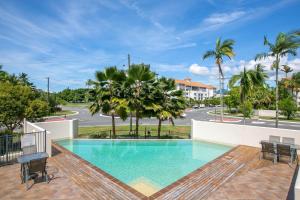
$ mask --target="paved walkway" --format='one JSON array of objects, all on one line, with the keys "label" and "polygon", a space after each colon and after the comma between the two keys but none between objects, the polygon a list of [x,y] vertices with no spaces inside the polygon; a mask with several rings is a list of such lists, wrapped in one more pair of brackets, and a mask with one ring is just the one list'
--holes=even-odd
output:
[{"label": "paved walkway", "polygon": [[294,171],[294,168],[287,167],[287,164],[278,164],[272,166],[266,167],[260,168],[262,169],[253,170],[239,176],[234,177],[230,181],[226,183],[218,190],[211,195],[207,200],[218,200],[222,199],[225,200],[246,199],[251,200],[249,199],[257,200],[255,199],[264,200],[282,200],[287,198],[287,194],[289,190],[290,185],[292,176]]},{"label": "paved walkway", "polygon": [[54,166],[53,159],[49,159],[48,168],[49,175],[53,178],[48,184],[44,182],[37,183],[33,185],[33,181],[30,181],[31,188],[27,192],[25,184],[21,184],[20,175],[20,165],[17,164],[0,167],[0,199],[24,199],[29,200],[50,199],[71,199],[75,200],[80,199],[86,199],[86,195],[80,191],[80,187],[76,184],[58,168]]}]

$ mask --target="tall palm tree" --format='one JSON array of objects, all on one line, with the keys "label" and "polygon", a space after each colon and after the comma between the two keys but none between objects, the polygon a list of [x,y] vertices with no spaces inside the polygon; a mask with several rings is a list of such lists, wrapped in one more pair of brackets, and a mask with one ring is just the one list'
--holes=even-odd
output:
[{"label": "tall palm tree", "polygon": [[205,52],[203,56],[203,59],[206,59],[212,57],[214,58],[219,71],[219,78],[220,90],[221,110],[221,121],[223,121],[223,112],[224,108],[223,104],[223,99],[224,81],[224,76],[221,64],[223,63],[223,58],[226,57],[230,59],[232,59],[233,58],[235,54],[233,50],[233,46],[235,42],[234,40],[230,39],[225,40],[222,42],[220,38],[217,38],[215,49]]},{"label": "tall palm tree", "polygon": [[97,71],[95,75],[96,79],[95,81],[89,80],[87,85],[91,85],[95,87],[91,90],[91,94],[94,100],[89,109],[92,114],[93,115],[101,111],[102,113],[111,115],[112,119],[112,128],[113,138],[117,137],[116,136],[115,123],[115,118],[118,114],[123,120],[127,118],[127,102],[122,96],[120,89],[122,84],[125,80],[126,77],[124,71],[120,71],[114,66],[112,67],[108,67],[103,70],[105,71]]},{"label": "tall palm tree", "polygon": [[146,65],[142,63],[143,64],[132,64],[128,70],[127,86],[131,88],[132,94],[132,100],[131,98],[129,107],[133,110],[135,111],[135,116],[136,124],[135,133],[137,137],[138,135],[139,123],[139,119],[144,116],[143,115],[143,111],[147,105],[145,104],[150,103],[152,103],[147,101],[148,97],[147,89],[151,83],[152,82],[153,82],[155,77],[155,73],[151,72],[150,69],[150,65]]},{"label": "tall palm tree", "polygon": [[276,118],[275,127],[278,128],[278,110],[279,112],[278,105],[279,96],[278,91],[278,72],[280,63],[280,59],[285,56],[291,55],[295,56],[297,53],[297,49],[300,45],[300,40],[298,35],[294,33],[288,34],[283,33],[279,33],[276,38],[275,43],[273,43],[273,44],[269,42],[266,36],[264,38],[264,45],[268,46],[268,48],[269,48],[267,53],[261,53],[256,55],[255,60],[257,60],[264,59],[268,57],[272,57],[276,59],[275,60],[272,65],[272,69],[276,69],[276,89],[275,93],[276,97]]},{"label": "tall palm tree", "polygon": [[184,110],[186,106],[185,99],[183,95],[183,91],[181,90],[176,90],[175,82],[174,79],[170,79],[163,77],[159,79],[158,80],[158,84],[156,88],[155,92],[153,92],[153,100],[158,106],[154,111],[155,114],[158,120],[158,138],[160,138],[161,129],[161,125],[163,121],[168,120],[170,120],[174,126],[174,118],[180,117]]},{"label": "tall palm tree", "polygon": [[285,73],[287,79],[288,72],[289,73],[293,71],[293,69],[287,65],[281,65],[284,67],[281,69],[279,69]]}]

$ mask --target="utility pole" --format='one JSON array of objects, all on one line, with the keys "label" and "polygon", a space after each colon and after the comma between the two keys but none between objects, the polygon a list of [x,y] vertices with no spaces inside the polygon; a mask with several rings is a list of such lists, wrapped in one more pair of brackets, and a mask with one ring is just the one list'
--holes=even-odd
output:
[{"label": "utility pole", "polygon": [[47,95],[48,105],[49,103],[49,83],[50,79],[51,78],[47,77]]},{"label": "utility pole", "polygon": [[[130,133],[132,133],[132,111],[130,111]],[[128,71],[130,68],[130,54],[128,54]]]},{"label": "utility pole", "polygon": [[[47,95],[48,107],[50,104],[50,97],[49,94],[50,96],[49,90],[50,86],[49,82],[50,84],[50,78],[48,77],[46,77],[47,81]],[[50,110],[49,108],[48,115],[50,115]]]},{"label": "utility pole", "polygon": [[130,54],[128,54],[128,69],[130,69]]}]

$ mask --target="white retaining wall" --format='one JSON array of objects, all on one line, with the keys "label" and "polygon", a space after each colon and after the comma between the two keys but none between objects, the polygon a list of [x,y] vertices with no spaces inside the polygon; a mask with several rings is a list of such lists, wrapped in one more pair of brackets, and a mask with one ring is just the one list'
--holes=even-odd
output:
[{"label": "white retaining wall", "polygon": [[77,119],[73,119],[71,120],[54,121],[48,122],[43,122],[35,123],[35,125],[36,125],[50,132],[51,132],[51,139],[53,140],[69,138],[73,138],[77,137],[78,133],[78,121]]},{"label": "white retaining wall", "polygon": [[242,125],[212,122],[192,120],[192,139],[204,140],[214,142],[232,145],[245,145],[257,147],[261,147],[259,142],[262,140],[268,140],[270,135],[285,137],[290,137],[295,138],[295,143],[300,144],[300,130],[294,130],[274,128],[254,126]]},{"label": "white retaining wall", "polygon": [[276,115],[276,110],[255,110],[255,115],[269,117],[275,117]]},{"label": "white retaining wall", "polygon": [[71,120],[56,121],[50,122],[46,122],[32,123],[25,120],[24,121],[24,133],[36,132],[41,131],[47,131],[46,138],[46,152],[51,156],[52,149],[51,148],[51,144],[52,140],[64,139],[69,138],[73,138],[77,137],[78,133],[78,121],[77,119],[73,119]]}]

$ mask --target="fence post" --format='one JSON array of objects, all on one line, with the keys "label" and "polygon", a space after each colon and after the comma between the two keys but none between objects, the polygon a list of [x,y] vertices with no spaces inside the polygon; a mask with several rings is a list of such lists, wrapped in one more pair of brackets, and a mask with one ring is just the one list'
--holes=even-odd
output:
[{"label": "fence post", "polygon": [[111,129],[110,132],[110,139],[112,139],[111,136]]},{"label": "fence post", "polygon": [[8,151],[9,153],[8,148],[8,141],[9,143],[8,138],[8,134],[5,135],[6,147],[6,162],[8,162]]},{"label": "fence post", "polygon": [[47,145],[46,141],[47,135],[47,131],[45,129],[44,134],[44,152],[46,152],[46,143]]}]

